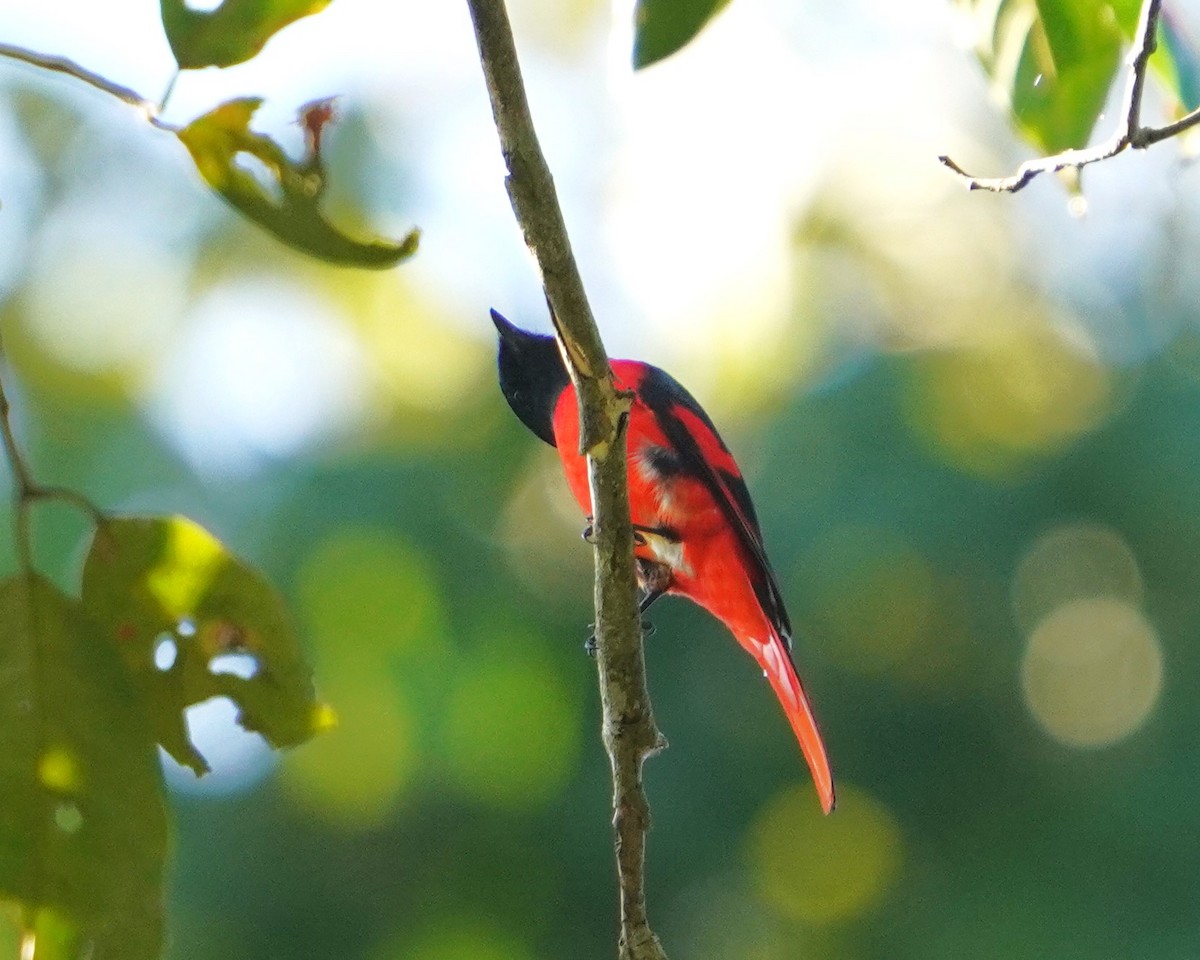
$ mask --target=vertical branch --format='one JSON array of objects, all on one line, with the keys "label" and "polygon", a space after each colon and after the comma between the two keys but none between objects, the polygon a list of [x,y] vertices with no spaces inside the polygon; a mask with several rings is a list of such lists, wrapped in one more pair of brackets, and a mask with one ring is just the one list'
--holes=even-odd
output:
[{"label": "vertical branch", "polygon": [[1141,108],[1146,76],[1150,58],[1157,46],[1157,27],[1161,12],[1161,0],[1143,0],[1131,49],[1128,58],[1130,70],[1123,98],[1124,135],[1129,140],[1141,127]]},{"label": "vertical branch", "polygon": [[620,893],[621,923],[620,960],[665,960],[665,954],[648,924],[644,888],[644,851],[650,813],[640,776],[644,760],[666,744],[655,723],[646,686],[640,622],[637,611],[626,468],[625,426],[630,399],[618,391],[574,260],[554,185],[533,127],[504,0],[467,0],[507,172],[506,184],[517,221],[538,263],[560,346],[579,398],[582,452],[588,455],[594,530],[597,658],[603,713],[602,731],[613,774],[614,836]]},{"label": "vertical branch", "polygon": [[11,422],[11,407],[0,377],[0,440],[13,477],[13,497],[14,535],[22,568],[27,575],[33,570],[32,549],[26,507],[32,492],[37,490],[30,471],[19,448]]},{"label": "vertical branch", "polygon": [[624,418],[621,418],[616,446],[606,462],[589,459],[596,546],[595,596],[597,649],[603,717],[602,735],[610,760],[613,779],[614,836],[620,897],[621,933],[619,947],[619,960],[667,960],[649,924],[644,887],[645,844],[651,816],[641,777],[643,760],[667,745],[654,720],[646,684],[640,619],[630,584],[632,547],[625,462]]}]

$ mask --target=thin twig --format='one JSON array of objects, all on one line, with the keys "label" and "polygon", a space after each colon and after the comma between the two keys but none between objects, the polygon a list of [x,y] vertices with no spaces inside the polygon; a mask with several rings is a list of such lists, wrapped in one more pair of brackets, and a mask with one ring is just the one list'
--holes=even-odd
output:
[{"label": "thin twig", "polygon": [[35,485],[29,468],[25,461],[15,437],[11,422],[11,406],[1,378],[0,380],[0,435],[2,439],[4,451],[12,471],[14,479],[15,494],[21,499],[26,498]]},{"label": "thin twig", "polygon": [[161,120],[159,116],[159,105],[147,99],[132,89],[116,83],[101,75],[87,69],[69,58],[43,54],[15,45],[0,43],[0,56],[32,65],[45,70],[66,74],[84,82],[136,108],[152,126],[172,132],[178,132],[178,127]]},{"label": "thin twig", "polygon": [[588,454],[594,525],[597,659],[603,711],[603,737],[613,772],[614,834],[621,906],[620,960],[665,960],[665,953],[648,924],[644,888],[645,839],[650,817],[641,777],[643,760],[666,745],[654,721],[646,685],[640,622],[636,606],[625,452],[625,429],[630,399],[617,391],[574,259],[553,182],[533,127],[504,0],[467,0],[508,175],[506,183],[516,218],[539,265],[558,340],[579,397],[582,451]]},{"label": "thin twig", "polygon": [[109,514],[102,510],[83,494],[71,488],[59,486],[46,486],[36,485],[26,491],[26,502],[31,503],[38,501],[55,501],[72,506],[82,513],[86,515],[95,526],[100,526],[109,519]]},{"label": "thin twig", "polygon": [[1144,148],[1150,145],[1175,136],[1200,123],[1200,107],[1170,124],[1155,128],[1142,128],[1132,135],[1130,145],[1136,149]]},{"label": "thin twig", "polygon": [[965,180],[968,189],[1016,193],[1041,173],[1057,172],[1070,168],[1078,169],[1093,163],[1109,159],[1128,149],[1143,149],[1162,140],[1175,136],[1200,122],[1200,108],[1182,118],[1162,127],[1145,127],[1141,125],[1141,110],[1149,60],[1156,47],[1157,26],[1160,17],[1162,0],[1143,0],[1136,31],[1128,60],[1129,72],[1122,104],[1120,127],[1109,139],[1092,147],[1066,150],[1054,155],[1024,162],[1012,176],[988,178],[972,176],[948,156],[943,155],[938,158],[940,162]]}]

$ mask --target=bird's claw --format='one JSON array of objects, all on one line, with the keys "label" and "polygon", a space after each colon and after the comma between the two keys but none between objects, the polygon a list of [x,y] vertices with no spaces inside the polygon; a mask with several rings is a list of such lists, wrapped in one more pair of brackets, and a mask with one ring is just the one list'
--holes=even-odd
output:
[{"label": "bird's claw", "polygon": [[[593,631],[587,638],[584,643],[584,652],[594,660],[597,655],[598,641],[595,633]],[[640,624],[643,639],[647,638],[654,635],[656,631],[655,625],[647,619],[641,619]]]},{"label": "bird's claw", "polygon": [[594,525],[590,516],[587,520],[587,524],[582,532],[582,539],[589,544],[594,543]]}]

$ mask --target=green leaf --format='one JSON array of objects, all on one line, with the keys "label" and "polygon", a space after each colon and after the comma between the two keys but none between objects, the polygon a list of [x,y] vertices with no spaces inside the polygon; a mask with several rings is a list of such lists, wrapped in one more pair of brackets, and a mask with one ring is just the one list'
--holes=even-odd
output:
[{"label": "green leaf", "polygon": [[[97,528],[83,569],[83,604],[122,654],[131,673],[147,694],[159,742],[179,762],[202,774],[209,768],[188,737],[183,711],[187,707],[215,696],[226,696],[240,708],[239,723],[248,730],[259,732],[276,748],[298,744],[332,723],[332,711],[316,702],[309,669],[280,598],[258,573],[228,553],[220,542],[193,521],[177,517],[111,518]],[[254,675],[248,679],[212,669],[219,656],[246,653],[255,660]],[[160,644],[171,644],[173,662],[155,664]]]},{"label": "green leaf", "polygon": [[984,38],[976,52],[990,77],[995,94],[1010,108],[1012,120],[1021,134],[1046,154],[1085,145],[1105,102],[1121,62],[1123,5],[1119,14],[1111,3],[1091,0],[968,0],[967,5],[979,19],[979,35]]},{"label": "green leaf", "polygon": [[[375,268],[387,268],[412,255],[417,249],[419,234],[415,229],[399,242],[377,239],[361,241],[348,237],[326,220],[319,207],[327,183],[319,152],[320,130],[326,119],[314,119],[315,109],[300,117],[309,134],[309,153],[299,162],[293,161],[274,140],[250,130],[250,123],[262,100],[254,97],[228,101],[179,130],[177,134],[190,153],[202,177],[234,207],[289,246],[332,263]],[[243,163],[256,166],[265,175],[262,181]]]},{"label": "green leaf", "polygon": [[[1122,54],[1134,37],[1142,0],[960,0],[960,5],[973,12],[981,39],[976,51],[991,80],[994,93],[1009,108],[1012,120],[1021,135],[1046,155],[1086,145],[1116,80],[1124,81],[1125,61]],[[1196,61],[1187,44],[1182,42],[1168,17],[1160,20],[1158,51],[1150,61],[1151,71],[1178,104],[1195,105],[1198,91]]]},{"label": "green leaf", "polygon": [[635,34],[633,52],[633,64],[636,69],[644,68],[678,51],[695,37],[708,21],[726,6],[730,0],[638,0],[635,10]]},{"label": "green leaf", "polygon": [[38,960],[73,960],[81,956],[143,960],[158,957],[162,938],[162,885],[166,843],[166,822],[160,769],[150,721],[120,659],[79,604],[36,575],[0,580],[0,897],[20,900]]},{"label": "green leaf", "polygon": [[243,62],[255,56],[272,35],[296,20],[323,10],[331,0],[226,0],[208,13],[189,9],[186,0],[161,0],[160,5],[162,21],[173,53],[180,67],[186,69],[214,66],[224,67]]}]

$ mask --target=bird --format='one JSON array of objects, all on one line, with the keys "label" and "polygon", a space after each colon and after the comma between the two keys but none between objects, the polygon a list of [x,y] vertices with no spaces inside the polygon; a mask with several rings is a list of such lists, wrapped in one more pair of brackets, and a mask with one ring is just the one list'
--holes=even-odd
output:
[{"label": "bird", "polygon": [[[627,423],[627,462],[635,563],[640,589],[639,611],[644,612],[663,595],[685,596],[721,621],[763,670],[787,717],[811,773],[822,809],[829,814],[837,803],[829,758],[812,706],[792,659],[792,628],[777,581],[767,557],[758,518],[739,467],[707,413],[681,384],[659,367],[635,360],[613,360],[610,364],[616,387],[633,396]],[[554,337],[523,330],[492,309],[491,316],[499,336],[497,365],[501,391],[513,412],[530,431],[557,450],[568,485],[589,523],[584,535],[589,537],[592,510],[585,455],[581,454],[576,393]]]}]

